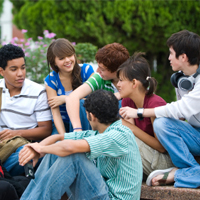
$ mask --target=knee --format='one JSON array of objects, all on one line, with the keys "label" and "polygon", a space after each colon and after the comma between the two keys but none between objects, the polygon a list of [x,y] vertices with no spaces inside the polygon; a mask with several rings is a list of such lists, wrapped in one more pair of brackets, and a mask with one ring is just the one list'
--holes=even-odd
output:
[{"label": "knee", "polygon": [[164,131],[165,133],[171,123],[170,122],[170,118],[166,118],[162,117],[164,118],[156,118],[154,121],[153,125],[154,131],[159,138],[159,135],[164,135]]},{"label": "knee", "polygon": [[158,130],[162,130],[166,123],[167,118],[156,118],[154,121],[153,125],[154,129],[154,131]]},{"label": "knee", "polygon": [[84,154],[86,153],[78,153],[74,154],[71,154],[70,156],[72,160],[78,160],[78,161],[87,159],[86,155]]},{"label": "knee", "polygon": [[59,163],[74,162],[72,163],[76,162],[74,163],[78,162],[76,161],[81,162],[87,159],[86,155],[84,154],[86,153],[74,153],[76,154],[72,154],[64,157],[58,157]]}]

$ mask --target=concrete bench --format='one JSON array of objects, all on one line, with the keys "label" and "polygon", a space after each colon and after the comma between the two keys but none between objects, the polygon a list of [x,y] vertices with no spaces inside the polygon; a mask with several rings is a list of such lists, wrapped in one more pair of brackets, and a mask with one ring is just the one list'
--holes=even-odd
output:
[{"label": "concrete bench", "polygon": [[200,189],[182,188],[175,188],[172,186],[160,186],[152,187],[148,186],[144,183],[142,184],[141,193],[141,200],[199,200],[200,198]]},{"label": "concrete bench", "polygon": [[[162,186],[152,187],[148,186],[144,183],[142,184],[141,193],[141,200],[200,200],[200,187],[199,189],[183,188],[175,188],[172,186]],[[200,156],[196,156],[195,158],[198,163],[200,164]]]}]

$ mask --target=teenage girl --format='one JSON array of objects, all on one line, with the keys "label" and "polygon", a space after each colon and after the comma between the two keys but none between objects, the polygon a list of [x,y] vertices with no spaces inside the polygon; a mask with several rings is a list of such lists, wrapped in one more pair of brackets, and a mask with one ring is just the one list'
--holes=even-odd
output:
[{"label": "teenage girl", "polygon": [[[47,58],[48,66],[50,65],[53,71],[45,78],[45,82],[49,105],[50,105],[53,117],[53,130],[52,135],[57,133],[62,134],[69,132],[70,122],[66,109],[65,100],[66,95],[68,95],[83,83],[94,73],[93,67],[87,64],[84,64],[80,67],[77,61],[75,50],[72,44],[67,39],[61,38],[52,42],[48,48],[47,53]],[[86,118],[84,115],[84,121]],[[85,110],[84,113],[85,115]]]},{"label": "teenage girl", "polygon": [[[152,108],[165,105],[166,103],[161,97],[154,94],[157,84],[156,80],[151,76],[150,71],[150,67],[146,59],[142,55],[142,53],[136,53],[119,67],[117,74],[119,78],[118,87],[122,99],[122,107],[119,112],[123,119],[123,124],[129,127],[132,131],[136,137],[136,141],[138,145],[140,152],[142,160],[143,166],[143,171],[147,176],[156,169],[165,169],[171,167],[173,165],[169,156],[166,152],[164,148],[160,143],[155,134],[153,128],[154,117],[148,118],[142,118],[143,108]],[[134,119],[126,117],[128,113],[132,112],[133,108],[138,109],[138,114],[139,118]]]}]

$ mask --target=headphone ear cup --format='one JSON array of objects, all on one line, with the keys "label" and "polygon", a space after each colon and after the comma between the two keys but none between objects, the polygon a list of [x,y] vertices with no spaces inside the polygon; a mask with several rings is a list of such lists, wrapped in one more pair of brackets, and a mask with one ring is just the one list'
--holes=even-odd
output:
[{"label": "headphone ear cup", "polygon": [[190,78],[184,76],[178,79],[178,88],[184,91],[189,91],[193,89],[194,85],[194,77],[192,80],[192,77],[188,77]]},{"label": "headphone ear cup", "polygon": [[184,76],[182,72],[175,72],[177,73],[173,73],[170,79],[172,85],[176,88],[178,88],[178,80],[183,76]]}]

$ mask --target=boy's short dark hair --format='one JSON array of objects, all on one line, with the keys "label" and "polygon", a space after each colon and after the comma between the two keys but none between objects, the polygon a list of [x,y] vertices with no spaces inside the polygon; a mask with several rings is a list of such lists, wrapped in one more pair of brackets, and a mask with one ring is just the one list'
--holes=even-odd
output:
[{"label": "boy's short dark hair", "polygon": [[167,40],[167,44],[169,48],[172,47],[176,53],[176,58],[183,54],[186,54],[188,58],[188,62],[192,65],[196,65],[195,64],[199,65],[200,59],[200,36],[195,33],[191,32],[187,30],[182,30],[182,31],[172,34],[170,38]]},{"label": "boy's short dark hair", "polygon": [[107,124],[105,125],[110,124],[118,120],[119,119],[118,114],[118,101],[114,94],[112,92],[104,90],[97,90],[89,95],[86,99],[84,103],[85,110],[91,113],[98,119],[100,123]]},{"label": "boy's short dark hair", "polygon": [[7,44],[0,48],[0,67],[2,67],[5,71],[6,65],[7,67],[7,62],[14,59],[23,57],[24,59],[25,55],[22,49],[22,48],[19,47],[12,44]]},{"label": "boy's short dark hair", "polygon": [[109,71],[113,72],[117,71],[118,67],[129,58],[129,53],[127,49],[121,44],[117,43],[111,43],[113,44],[108,44],[98,50],[95,56],[95,58],[98,63],[102,63]]}]

